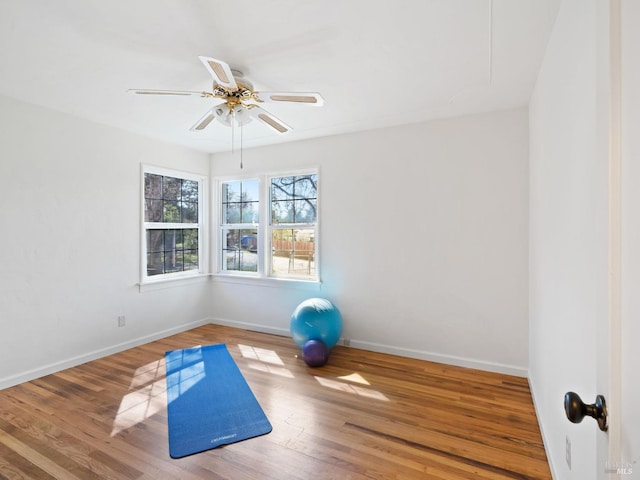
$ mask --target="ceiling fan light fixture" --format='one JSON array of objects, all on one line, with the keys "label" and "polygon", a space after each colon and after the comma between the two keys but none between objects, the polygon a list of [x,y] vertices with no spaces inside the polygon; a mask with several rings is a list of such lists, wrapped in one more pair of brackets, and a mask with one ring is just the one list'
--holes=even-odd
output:
[{"label": "ceiling fan light fixture", "polygon": [[234,123],[239,126],[244,126],[252,120],[249,110],[246,106],[239,104],[232,108],[229,107],[228,104],[221,104],[213,108],[213,113],[218,121],[226,126],[231,127]]}]

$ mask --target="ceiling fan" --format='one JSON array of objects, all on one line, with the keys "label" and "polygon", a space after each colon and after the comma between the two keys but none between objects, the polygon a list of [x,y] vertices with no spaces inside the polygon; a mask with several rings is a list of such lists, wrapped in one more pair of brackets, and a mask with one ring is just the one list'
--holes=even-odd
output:
[{"label": "ceiling fan", "polygon": [[212,92],[168,90],[130,89],[130,93],[143,95],[182,96],[197,96],[222,100],[202,116],[189,130],[194,131],[202,131],[215,119],[227,126],[242,126],[255,119],[267,126],[279,134],[284,134],[290,131],[291,127],[261,107],[262,103],[294,103],[315,106],[323,106],[324,100],[320,93],[310,92],[276,92],[272,91],[262,92],[254,91],[252,83],[244,78],[242,72],[233,69],[225,62],[210,57],[198,56],[213,79]]}]

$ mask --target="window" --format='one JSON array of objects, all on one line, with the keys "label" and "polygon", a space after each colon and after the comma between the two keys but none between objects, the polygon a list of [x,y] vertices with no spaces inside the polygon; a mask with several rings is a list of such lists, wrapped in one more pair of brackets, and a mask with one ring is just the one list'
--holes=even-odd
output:
[{"label": "window", "polygon": [[220,242],[219,255],[221,272],[255,276],[269,276],[308,279],[317,279],[317,235],[318,173],[313,172],[304,174],[281,176],[262,176],[255,178],[220,182]]},{"label": "window", "polygon": [[143,170],[144,182],[143,222],[144,238],[142,247],[143,253],[143,280],[156,280],[162,278],[200,274],[202,257],[202,231],[201,227],[203,178],[144,166]]},{"label": "window", "polygon": [[221,203],[222,209],[221,220],[222,246],[222,271],[248,272],[258,272],[258,232],[260,203],[259,198],[259,180],[255,179],[222,183],[222,199]]},{"label": "window", "polygon": [[271,271],[273,275],[316,276],[315,247],[317,208],[317,174],[303,175],[271,178],[270,187],[270,214],[271,262]]}]

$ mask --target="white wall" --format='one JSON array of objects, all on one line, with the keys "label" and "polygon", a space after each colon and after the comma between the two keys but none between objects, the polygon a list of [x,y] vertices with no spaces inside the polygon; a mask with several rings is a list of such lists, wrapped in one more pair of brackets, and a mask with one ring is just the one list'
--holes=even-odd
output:
[{"label": "white wall", "polygon": [[[192,326],[210,319],[287,334],[291,310],[304,298],[321,295],[333,299],[345,315],[345,335],[360,347],[526,375],[527,359],[527,115],[522,109],[245,151],[246,171],[261,171],[316,166],[321,167],[321,288],[278,288],[218,282],[140,292],[136,284],[139,280],[140,162],[207,174],[211,166],[216,174],[237,173],[237,162],[219,154],[212,162],[203,154],[162,144],[114,129],[3,97],[0,101],[0,180],[2,276],[1,282],[0,388]],[[126,315],[127,327],[117,328],[118,315]]]},{"label": "white wall", "polygon": [[[601,46],[598,41],[602,18],[597,15],[596,0],[565,0],[561,6],[530,104],[530,366],[530,381],[549,458],[555,478],[588,480],[604,473],[604,466],[596,464],[596,425],[592,420],[575,425],[568,422],[563,411],[563,397],[566,391],[574,391],[591,404],[597,395],[597,332],[608,320],[608,156],[602,153],[601,136],[608,133],[600,121],[607,118],[606,111],[600,112]],[[565,436],[571,440],[572,469],[565,462]]]},{"label": "white wall", "polygon": [[[527,110],[513,110],[246,150],[244,154],[244,174],[320,166],[320,270],[323,282],[321,290],[273,287],[213,281],[212,316],[219,322],[288,334],[290,314],[299,302],[311,296],[324,296],[334,301],[344,316],[344,335],[354,346],[523,375],[528,368],[528,271],[528,129]],[[215,154],[212,163],[212,177],[240,173],[238,160],[227,154]]]},{"label": "white wall", "polygon": [[[0,97],[0,226],[0,326],[0,388],[92,357],[101,355],[208,318],[210,306],[206,300],[207,284],[140,293],[136,284],[139,280],[140,194],[140,162],[172,167],[209,175],[209,155],[158,143],[114,129],[48,110]],[[117,328],[118,315],[126,315],[127,327]]]}]

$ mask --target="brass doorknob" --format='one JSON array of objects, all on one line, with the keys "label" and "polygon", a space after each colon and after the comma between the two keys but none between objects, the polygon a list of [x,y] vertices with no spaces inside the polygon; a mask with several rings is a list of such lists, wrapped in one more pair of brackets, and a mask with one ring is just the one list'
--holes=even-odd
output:
[{"label": "brass doorknob", "polygon": [[584,403],[579,396],[579,395],[574,392],[566,392],[564,399],[564,407],[567,418],[573,423],[580,423],[585,416],[589,416],[597,420],[600,430],[607,431],[608,426],[606,404],[604,396],[600,395],[597,395],[595,403],[589,405]]}]

